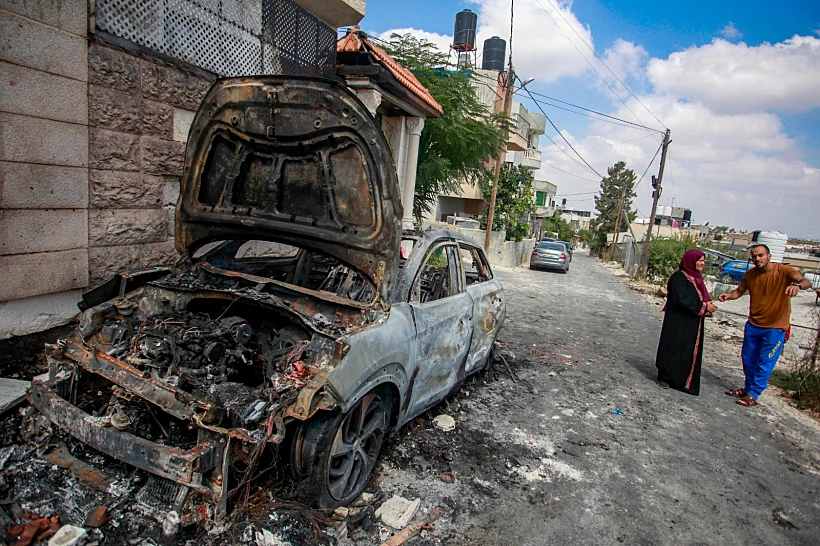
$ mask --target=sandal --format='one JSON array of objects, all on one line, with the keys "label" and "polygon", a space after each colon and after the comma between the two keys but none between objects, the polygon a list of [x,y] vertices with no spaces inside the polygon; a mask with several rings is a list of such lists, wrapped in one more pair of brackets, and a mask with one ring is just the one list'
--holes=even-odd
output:
[{"label": "sandal", "polygon": [[737,397],[743,397],[747,395],[748,393],[742,388],[736,388],[738,389],[734,389],[727,391],[726,390],[724,394]]},{"label": "sandal", "polygon": [[754,398],[747,394],[740,398],[735,403],[745,407],[749,407],[757,405],[759,403]]}]

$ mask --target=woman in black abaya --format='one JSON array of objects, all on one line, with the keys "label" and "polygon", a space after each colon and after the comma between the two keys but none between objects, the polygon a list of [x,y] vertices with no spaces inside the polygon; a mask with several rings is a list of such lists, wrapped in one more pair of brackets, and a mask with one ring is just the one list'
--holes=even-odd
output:
[{"label": "woman in black abaya", "polygon": [[668,386],[693,395],[699,395],[703,340],[704,316],[710,316],[717,308],[712,302],[702,278],[702,272],[705,262],[705,254],[701,251],[694,248],[685,253],[679,265],[679,270],[672,275],[667,284],[667,301],[664,308],[665,314],[656,359],[656,366],[658,370],[658,382],[663,386]]}]

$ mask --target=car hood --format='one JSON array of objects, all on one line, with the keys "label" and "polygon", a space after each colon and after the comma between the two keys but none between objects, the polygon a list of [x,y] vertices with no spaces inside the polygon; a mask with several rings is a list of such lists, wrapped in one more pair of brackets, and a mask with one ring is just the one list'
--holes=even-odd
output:
[{"label": "car hood", "polygon": [[389,147],[374,118],[352,92],[337,82],[312,78],[269,76],[218,79],[206,94],[191,126],[185,155],[184,174],[175,216],[175,236],[178,251],[190,259],[203,244],[220,239],[267,239],[307,247],[339,259],[369,278],[383,297],[397,272],[401,231],[402,210],[398,184]]}]

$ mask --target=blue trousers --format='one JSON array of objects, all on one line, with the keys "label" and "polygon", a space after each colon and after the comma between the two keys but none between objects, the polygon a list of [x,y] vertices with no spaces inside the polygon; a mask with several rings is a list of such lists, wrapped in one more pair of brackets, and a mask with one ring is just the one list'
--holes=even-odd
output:
[{"label": "blue trousers", "polygon": [[774,328],[764,328],[758,327],[747,321],[744,330],[744,336],[741,354],[745,379],[744,390],[756,400],[767,386],[771,374],[783,349],[785,341],[785,330]]}]

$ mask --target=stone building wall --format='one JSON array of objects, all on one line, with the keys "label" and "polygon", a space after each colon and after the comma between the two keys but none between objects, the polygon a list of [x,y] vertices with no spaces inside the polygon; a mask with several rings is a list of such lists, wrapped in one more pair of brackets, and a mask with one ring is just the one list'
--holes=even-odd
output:
[{"label": "stone building wall", "polygon": [[88,50],[89,158],[88,246],[90,283],[94,284],[109,277],[119,269],[173,263],[178,256],[173,243],[174,208],[178,197],[187,135],[194,113],[212,80],[150,57],[137,55],[110,45],[92,42]]},{"label": "stone building wall", "polygon": [[59,0],[51,2],[0,0],[0,271],[3,277],[0,287],[0,338],[42,330],[65,322],[77,312],[76,304],[82,289],[88,285],[88,148],[87,57],[87,0]]}]

